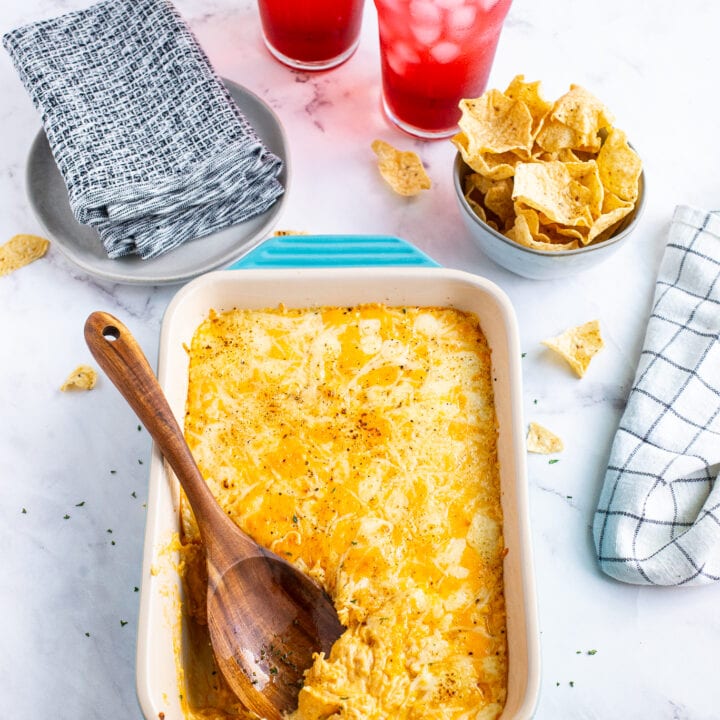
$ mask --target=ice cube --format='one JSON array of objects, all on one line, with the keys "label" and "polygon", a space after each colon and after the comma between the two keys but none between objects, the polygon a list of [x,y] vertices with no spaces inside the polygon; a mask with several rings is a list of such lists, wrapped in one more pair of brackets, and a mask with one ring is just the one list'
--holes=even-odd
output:
[{"label": "ice cube", "polygon": [[399,74],[404,74],[410,64],[418,63],[420,59],[416,51],[407,42],[398,42],[393,44],[389,44],[386,48],[386,55],[387,61],[393,71]]},{"label": "ice cube", "polygon": [[428,46],[433,44],[439,38],[442,29],[440,23],[435,24],[429,24],[411,25],[411,31],[418,42],[422,45]]},{"label": "ice cube", "polygon": [[460,54],[461,50],[460,46],[454,43],[443,41],[431,49],[430,53],[436,62],[443,64],[449,63],[456,59]]},{"label": "ice cube", "polygon": [[473,25],[477,15],[477,11],[476,7],[469,5],[465,5],[449,11],[447,15],[447,22],[449,31],[451,35],[462,36],[466,34],[473,29]]},{"label": "ice cube", "polygon": [[385,57],[386,61],[393,72],[399,75],[404,75],[407,65],[407,64],[400,55],[396,52],[394,48],[390,47],[385,50]]},{"label": "ice cube", "polygon": [[434,2],[426,0],[414,0],[409,4],[410,16],[414,23],[425,25],[440,25],[441,21],[441,12]]}]

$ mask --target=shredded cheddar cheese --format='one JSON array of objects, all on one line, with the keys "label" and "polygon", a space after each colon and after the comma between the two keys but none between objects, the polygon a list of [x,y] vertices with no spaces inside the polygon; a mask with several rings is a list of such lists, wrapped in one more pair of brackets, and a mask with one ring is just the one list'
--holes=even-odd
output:
[{"label": "shredded cheddar cheese", "polygon": [[[333,646],[329,657],[319,656],[307,674],[292,720],[498,718],[506,698],[507,654],[502,569],[504,551],[490,351],[476,317],[453,309],[364,305],[350,308],[284,309],[214,313],[197,329],[191,344],[185,434],[206,481],[229,515],[256,540],[304,569],[327,589],[347,630]],[[190,656],[185,706],[187,718],[247,717],[219,678]],[[204,623],[205,578],[197,528],[185,502],[182,513],[184,583],[195,635]]]}]

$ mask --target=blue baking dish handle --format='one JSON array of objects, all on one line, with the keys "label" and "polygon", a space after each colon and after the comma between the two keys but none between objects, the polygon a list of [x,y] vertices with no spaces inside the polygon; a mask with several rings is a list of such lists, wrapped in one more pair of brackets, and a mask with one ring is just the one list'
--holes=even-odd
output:
[{"label": "blue baking dish handle", "polygon": [[228,269],[316,268],[407,266],[439,267],[438,263],[407,241],[393,236],[367,235],[284,235],[269,238],[233,264]]}]

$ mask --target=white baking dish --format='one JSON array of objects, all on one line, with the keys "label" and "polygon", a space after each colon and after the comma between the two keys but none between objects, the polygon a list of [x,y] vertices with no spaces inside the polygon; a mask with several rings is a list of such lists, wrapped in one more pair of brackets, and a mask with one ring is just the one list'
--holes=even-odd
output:
[{"label": "white baking dish", "polygon": [[[221,271],[198,277],[180,291],[168,307],[163,321],[157,373],[173,410],[182,426],[187,389],[188,357],[184,346],[189,346],[193,333],[212,308],[220,311],[238,307],[254,309],[278,306],[303,307],[380,302],[390,305],[449,306],[472,312],[478,317],[492,350],[496,411],[499,424],[499,453],[506,546],[509,550],[504,566],[509,652],[509,678],[508,697],[502,720],[531,718],[539,692],[540,654],[528,511],[519,343],[514,312],[508,298],[493,283],[471,274],[440,268],[416,267],[353,268]],[[151,460],[148,511],[144,557],[137,658],[137,691],[146,720],[183,718],[178,695],[184,691],[177,665],[181,628],[178,610],[181,593],[175,558],[167,546],[178,529],[178,489],[176,481],[167,471],[156,447]]]}]

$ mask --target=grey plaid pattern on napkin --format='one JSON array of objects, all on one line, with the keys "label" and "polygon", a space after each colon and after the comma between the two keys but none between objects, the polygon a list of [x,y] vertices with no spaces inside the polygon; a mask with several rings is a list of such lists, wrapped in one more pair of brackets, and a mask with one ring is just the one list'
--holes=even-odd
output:
[{"label": "grey plaid pattern on napkin", "polygon": [[628,583],[663,585],[700,585],[720,579],[720,421],[720,212],[707,213],[684,206],[676,208],[657,282],[653,307],[633,386],[615,438],[593,525],[597,556],[604,572]]},{"label": "grey plaid pattern on napkin", "polygon": [[88,8],[16,29],[2,39],[28,92],[39,112],[53,155],[67,187],[71,207],[78,222],[96,227],[110,258],[136,253],[143,258],[155,257],[192,238],[201,237],[266,211],[284,191],[277,178],[282,162],[263,144],[216,74],[188,26],[168,0],[106,0]]}]

